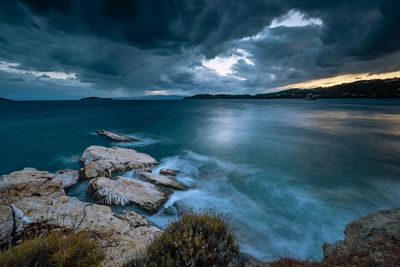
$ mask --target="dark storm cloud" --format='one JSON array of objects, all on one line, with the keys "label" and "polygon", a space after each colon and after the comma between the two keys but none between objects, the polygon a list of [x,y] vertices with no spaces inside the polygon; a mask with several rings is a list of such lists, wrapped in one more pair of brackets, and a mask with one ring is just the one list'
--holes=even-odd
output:
[{"label": "dark storm cloud", "polygon": [[[0,94],[5,93],[12,96],[12,88],[41,87],[41,94],[54,94],[54,98],[91,93],[112,96],[139,95],[149,91],[166,90],[170,93],[226,92],[257,93],[280,85],[348,72],[398,70],[400,66],[399,60],[400,46],[400,20],[396,12],[400,9],[400,2],[396,0],[359,1],[263,0],[246,1],[174,0],[169,1],[101,0],[94,1],[74,0],[16,0],[0,2],[0,61],[19,64],[14,66],[4,65],[0,71],[3,77],[13,76],[0,82]],[[282,27],[268,28],[272,21],[294,10],[304,15],[304,20],[320,18],[322,25],[304,25],[300,27]],[[238,57],[232,68],[233,75],[221,75],[203,66],[204,61],[219,57],[233,57]],[[55,78],[46,72],[76,73],[75,81]],[[67,90],[54,90],[54,85]],[[44,72],[36,76],[36,72]]]}]

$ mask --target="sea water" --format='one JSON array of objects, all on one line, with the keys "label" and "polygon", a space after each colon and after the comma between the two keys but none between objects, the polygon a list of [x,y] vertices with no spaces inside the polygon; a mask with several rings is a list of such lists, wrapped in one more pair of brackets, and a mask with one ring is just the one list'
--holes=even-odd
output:
[{"label": "sea water", "polygon": [[[315,101],[291,100],[185,100],[179,101],[66,101],[0,102],[0,174],[5,174],[28,166],[53,172],[65,168],[79,168],[79,158],[85,148],[91,145],[115,146],[131,148],[151,155],[161,162],[154,171],[164,168],[180,169],[179,180],[191,186],[188,191],[175,191],[164,206],[168,207],[177,201],[188,208],[199,210],[212,209],[223,214],[236,233],[242,250],[262,259],[284,256],[318,259],[322,257],[322,243],[342,239],[344,226],[353,220],[370,212],[400,206],[400,100],[319,100]],[[115,211],[134,210],[146,216],[162,228],[177,217],[162,211],[152,216],[133,206],[113,207]],[[99,129],[115,131],[140,138],[141,142],[125,143],[116,143],[94,133]],[[82,181],[67,190],[67,194],[85,201],[92,201],[86,192],[88,181]],[[133,172],[126,172],[124,176],[135,178]]]}]

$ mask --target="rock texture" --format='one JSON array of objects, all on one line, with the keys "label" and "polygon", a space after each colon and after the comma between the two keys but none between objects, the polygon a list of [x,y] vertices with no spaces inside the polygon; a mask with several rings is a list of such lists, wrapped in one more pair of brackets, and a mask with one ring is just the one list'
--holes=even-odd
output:
[{"label": "rock texture", "polygon": [[173,177],[159,174],[154,174],[146,172],[137,172],[137,175],[143,179],[149,182],[154,184],[172,188],[180,190],[182,190],[186,189],[186,186],[178,181]]},{"label": "rock texture", "polygon": [[49,173],[30,168],[0,177],[0,243],[4,242],[21,232],[33,225],[41,224],[76,231],[89,231],[101,243],[101,247],[107,256],[103,266],[120,266],[136,253],[143,250],[155,236],[160,233],[159,229],[151,224],[144,218],[133,212],[118,215],[113,213],[110,207],[83,202],[75,198],[66,196],[62,188],[62,182]]},{"label": "rock texture", "polygon": [[55,173],[55,179],[59,179],[62,181],[63,187],[64,188],[74,185],[79,179],[79,171],[74,170],[70,169],[64,169],[66,170],[61,170]]},{"label": "rock texture", "polygon": [[389,267],[400,266],[400,208],[389,210],[376,212],[361,218],[347,225],[344,232],[346,238],[333,244],[323,244],[325,262],[330,266],[382,266]]},{"label": "rock texture", "polygon": [[4,204],[9,205],[18,199],[29,197],[49,197],[54,198],[65,194],[62,188],[62,181],[57,179],[53,179],[54,175],[46,171],[39,171],[33,168],[25,168],[21,171],[17,171],[0,177],[0,203]]},{"label": "rock texture", "polygon": [[102,135],[107,137],[112,140],[120,142],[129,142],[140,141],[139,139],[130,137],[125,135],[109,131],[103,130],[97,130],[96,132],[98,135]]},{"label": "rock texture", "polygon": [[0,247],[1,247],[7,243],[8,243],[10,239],[13,232],[14,226],[13,212],[11,207],[9,206],[4,205],[0,205]]},{"label": "rock texture", "polygon": [[103,177],[97,178],[90,181],[90,190],[95,198],[105,204],[113,204],[118,205],[135,204],[148,211],[153,213],[159,210],[167,198],[166,194],[153,184],[134,179],[117,176],[115,180],[110,179]]},{"label": "rock texture", "polygon": [[136,169],[141,169],[150,167],[156,165],[157,161],[152,157],[146,154],[138,152],[132,149],[119,148],[115,147],[110,148],[99,146],[89,146],[84,152],[81,158],[81,162],[85,165],[81,172],[83,176],[89,179],[99,177],[111,177],[112,172],[118,172]]},{"label": "rock texture", "polygon": [[163,168],[164,169],[160,169],[159,174],[171,176],[176,176],[178,173],[178,171],[173,169],[169,169]]}]

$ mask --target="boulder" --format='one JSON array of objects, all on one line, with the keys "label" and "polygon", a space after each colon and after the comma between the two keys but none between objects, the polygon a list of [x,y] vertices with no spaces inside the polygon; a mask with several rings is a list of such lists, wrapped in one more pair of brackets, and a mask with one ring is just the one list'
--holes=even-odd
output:
[{"label": "boulder", "polygon": [[66,169],[64,170],[60,170],[55,174],[54,178],[62,181],[63,187],[64,188],[74,185],[79,179],[79,171],[74,170],[70,169]]},{"label": "boulder", "polygon": [[136,172],[138,176],[147,181],[154,184],[172,188],[180,190],[183,190],[187,188],[184,184],[178,181],[173,177],[159,174],[155,174],[144,172]]},{"label": "boulder", "polygon": [[162,168],[161,170],[160,168],[159,174],[173,176],[177,176],[178,172],[177,170],[172,169]]},{"label": "boulder", "polygon": [[132,149],[119,148],[115,147],[110,148],[99,146],[89,146],[83,153],[81,160],[85,167],[81,171],[83,176],[89,179],[99,177],[111,177],[112,172],[120,172],[135,169],[144,169],[156,165],[157,161],[152,157],[146,154],[138,152]]},{"label": "boulder", "polygon": [[400,260],[400,208],[382,211],[370,214],[346,225],[344,233],[346,238],[333,244],[323,244],[325,262],[330,266],[399,266]]},{"label": "boulder", "polygon": [[110,205],[113,204],[118,205],[135,204],[149,212],[153,213],[159,210],[167,198],[166,194],[156,186],[150,183],[141,181],[134,179],[119,176],[114,180],[103,177],[97,178],[90,181],[90,187],[89,191],[93,194],[94,198],[102,203]]},{"label": "boulder", "polygon": [[47,197],[52,198],[60,196],[65,195],[63,187],[62,181],[58,179],[54,179],[54,175],[46,171],[39,171],[33,168],[24,168],[23,170],[14,172],[0,177],[0,203],[8,205],[15,201],[17,199],[35,196],[38,197]]},{"label": "boulder", "polygon": [[101,135],[105,136],[114,141],[123,142],[129,142],[140,141],[139,139],[130,137],[125,135],[109,131],[103,130],[98,130],[95,132],[99,135]]}]

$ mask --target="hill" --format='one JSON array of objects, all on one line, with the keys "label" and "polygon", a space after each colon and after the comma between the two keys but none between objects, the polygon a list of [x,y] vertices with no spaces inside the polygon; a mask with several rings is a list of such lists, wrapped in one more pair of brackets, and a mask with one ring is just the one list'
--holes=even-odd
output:
[{"label": "hill", "polygon": [[93,97],[87,97],[79,99],[82,101],[86,101],[101,100],[114,100],[111,98],[105,98],[97,97],[91,96]]},{"label": "hill", "polygon": [[200,94],[189,97],[185,97],[184,99],[281,99],[304,98],[310,93],[319,98],[400,98],[400,78],[395,79],[377,80],[360,81],[342,84],[324,88],[321,87],[312,89],[290,89],[282,91],[270,93],[253,95],[240,95],[218,94],[214,95],[210,94]]}]

